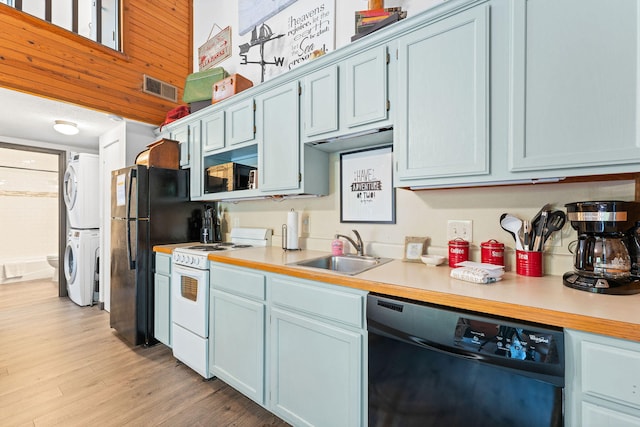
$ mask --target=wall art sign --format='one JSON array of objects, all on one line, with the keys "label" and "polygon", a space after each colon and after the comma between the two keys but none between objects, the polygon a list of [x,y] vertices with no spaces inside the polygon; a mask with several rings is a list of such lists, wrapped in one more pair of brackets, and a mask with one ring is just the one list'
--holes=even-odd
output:
[{"label": "wall art sign", "polygon": [[363,150],[341,154],[340,169],[341,215],[341,222],[362,222],[395,224],[395,190],[393,186],[392,164],[393,162],[391,145],[386,147]]},{"label": "wall art sign", "polygon": [[268,19],[298,0],[270,0],[266,1],[244,0],[238,0],[239,35],[243,35],[253,30],[257,26],[264,23]]},{"label": "wall art sign", "polygon": [[[261,81],[266,81],[278,75],[293,69],[311,60],[321,54],[335,50],[335,0],[298,0],[281,12],[273,16],[266,22],[258,23],[251,29],[250,34],[245,34],[241,39],[238,47],[242,61],[240,65],[258,64],[262,66],[262,72]],[[260,44],[259,52],[257,47],[250,52],[251,48]]]},{"label": "wall art sign", "polygon": [[307,62],[314,57],[313,52],[318,51],[326,53],[335,49],[335,0],[326,0],[324,1],[317,1],[306,7],[301,7],[306,4],[302,2],[291,8],[291,12],[288,16],[286,22],[286,35],[285,40],[287,44],[283,53],[285,57],[285,70],[291,70]]},{"label": "wall art sign", "polygon": [[231,40],[231,27],[227,26],[214,36],[209,38],[203,45],[198,48],[199,66],[199,71],[207,70],[231,56],[231,51],[232,47]]}]

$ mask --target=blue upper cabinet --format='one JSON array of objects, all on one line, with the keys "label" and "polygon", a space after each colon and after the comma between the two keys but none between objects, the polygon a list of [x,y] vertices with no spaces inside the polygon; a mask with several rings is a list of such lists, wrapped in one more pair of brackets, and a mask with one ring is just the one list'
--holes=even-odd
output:
[{"label": "blue upper cabinet", "polygon": [[225,110],[220,110],[203,117],[202,122],[202,153],[203,155],[209,152],[226,147],[225,146]]},{"label": "blue upper cabinet", "polygon": [[557,1],[535,0],[515,0],[511,2],[511,77],[512,85],[510,118],[509,167],[512,172],[542,171],[556,169],[566,169],[567,176],[638,170],[630,164],[640,161],[640,143],[638,135],[639,75],[639,2],[635,0],[621,0],[613,3],[603,0],[569,0]]},{"label": "blue upper cabinet", "polygon": [[346,76],[344,100],[346,126],[351,129],[357,128],[359,126],[382,121],[388,118],[389,101],[387,88],[389,55],[386,46],[380,46],[368,50],[360,54],[352,56],[344,61],[344,65]]},{"label": "blue upper cabinet", "polygon": [[332,65],[311,73],[303,78],[303,83],[306,89],[306,94],[302,108],[304,115],[304,136],[308,139],[313,139],[319,135],[337,131],[339,127],[338,98],[338,65]]},{"label": "blue upper cabinet", "polygon": [[256,131],[255,122],[255,104],[253,99],[247,99],[243,101],[231,104],[226,110],[226,125],[225,129],[226,143],[229,145],[234,145],[254,141]]},{"label": "blue upper cabinet", "polygon": [[[348,136],[369,130],[388,127],[392,125],[389,115],[390,104],[389,77],[389,56],[387,44],[368,48],[304,75],[302,79],[301,124],[301,139],[303,143],[313,143]],[[336,145],[321,147],[330,151],[337,151]],[[338,148],[350,148],[349,143]]]},{"label": "blue upper cabinet", "polygon": [[259,166],[258,170],[259,188],[262,192],[274,191],[280,193],[296,190],[300,187],[300,150],[298,121],[299,105],[298,82],[292,82],[261,94],[257,98],[257,123],[259,144],[258,148]]},{"label": "blue upper cabinet", "polygon": [[410,32],[398,39],[398,106],[395,116],[394,155],[396,159],[396,182],[403,186],[431,184],[435,178],[460,177],[488,175],[490,150],[489,141],[489,46],[490,42],[489,21],[490,7],[486,4],[481,4]]}]

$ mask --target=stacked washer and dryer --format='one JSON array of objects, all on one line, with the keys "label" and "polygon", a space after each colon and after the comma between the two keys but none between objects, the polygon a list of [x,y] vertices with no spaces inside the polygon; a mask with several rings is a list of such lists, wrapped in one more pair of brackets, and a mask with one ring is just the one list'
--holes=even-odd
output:
[{"label": "stacked washer and dryer", "polygon": [[64,177],[64,189],[63,194],[68,216],[70,227],[64,258],[64,270],[67,283],[68,295],[73,302],[80,306],[94,305],[94,294],[97,284],[99,252],[99,155],[84,153],[72,153]]}]

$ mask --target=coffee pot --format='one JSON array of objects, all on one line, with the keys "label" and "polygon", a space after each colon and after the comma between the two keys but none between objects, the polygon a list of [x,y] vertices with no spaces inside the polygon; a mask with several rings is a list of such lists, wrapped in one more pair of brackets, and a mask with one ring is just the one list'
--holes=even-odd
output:
[{"label": "coffee pot", "polygon": [[631,260],[629,252],[624,242],[623,236],[614,234],[603,236],[591,234],[580,234],[576,242],[574,254],[574,268],[575,272],[586,276],[618,279],[623,278],[628,278],[631,273]]},{"label": "coffee pot", "polygon": [[569,244],[569,250],[574,254],[574,271],[563,274],[563,283],[568,287],[597,293],[624,294],[640,293],[640,278],[636,275],[638,271],[638,260],[640,256],[640,239],[636,240],[634,236],[640,237],[638,230],[640,209],[640,204],[635,202],[611,201],[597,202],[578,202],[566,204],[567,218],[578,233],[578,240]]}]

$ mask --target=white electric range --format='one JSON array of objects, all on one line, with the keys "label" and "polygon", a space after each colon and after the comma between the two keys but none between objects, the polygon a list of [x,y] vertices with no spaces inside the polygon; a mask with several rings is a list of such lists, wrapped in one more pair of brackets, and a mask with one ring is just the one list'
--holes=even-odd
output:
[{"label": "white electric range", "polygon": [[209,321],[209,265],[208,254],[212,252],[238,250],[250,247],[264,247],[271,246],[272,229],[260,228],[234,228],[231,232],[231,242],[196,245],[174,249],[172,256],[171,308],[172,324],[172,346],[173,356],[207,379],[212,377],[208,364],[208,343],[210,326]]}]

